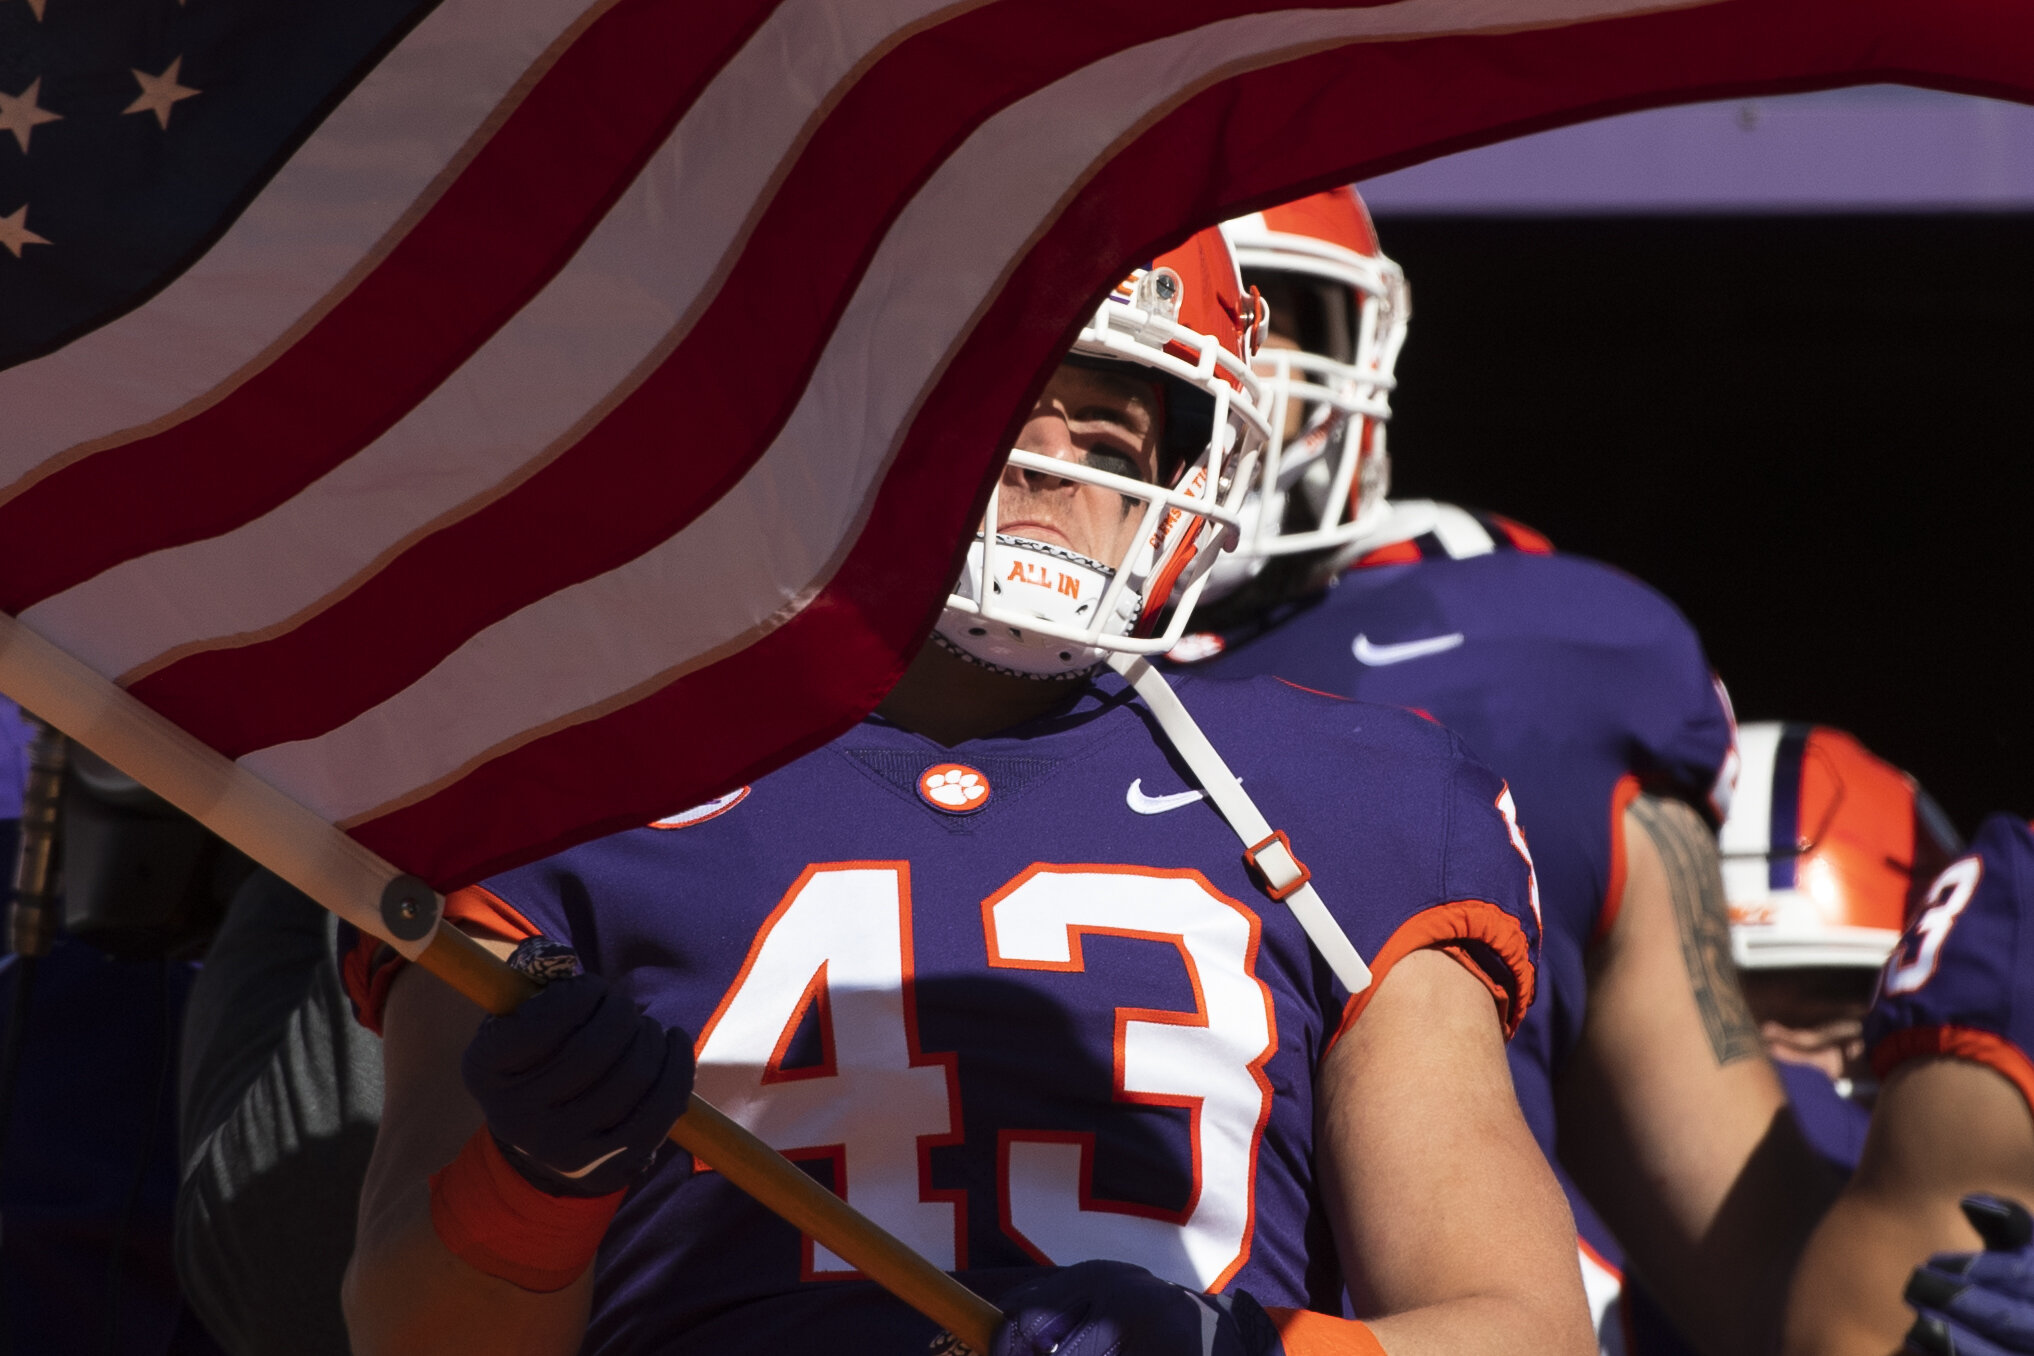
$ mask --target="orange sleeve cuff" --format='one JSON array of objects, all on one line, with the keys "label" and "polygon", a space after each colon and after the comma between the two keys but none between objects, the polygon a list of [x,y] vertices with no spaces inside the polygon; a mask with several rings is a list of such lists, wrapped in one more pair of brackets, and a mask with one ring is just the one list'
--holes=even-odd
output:
[{"label": "orange sleeve cuff", "polygon": [[1384,1349],[1367,1326],[1359,1321],[1333,1317],[1308,1310],[1265,1306],[1265,1311],[1278,1331],[1286,1356],[1386,1356]]},{"label": "orange sleeve cuff", "polygon": [[491,1133],[484,1126],[469,1139],[453,1162],[430,1178],[430,1205],[433,1228],[448,1250],[475,1269],[532,1292],[548,1293],[563,1289],[579,1277],[591,1263],[625,1192],[590,1198],[552,1196],[529,1182],[502,1154]]},{"label": "orange sleeve cuff", "polygon": [[465,925],[467,931],[504,941],[519,942],[540,934],[540,929],[505,900],[481,886],[475,885],[456,890],[445,898],[444,919]]},{"label": "orange sleeve cuff", "polygon": [[[1351,1028],[1377,992],[1392,967],[1405,956],[1420,949],[1442,949],[1485,985],[1498,1005],[1507,1040],[1513,1035],[1534,997],[1535,977],[1530,944],[1517,920],[1496,905],[1477,899],[1431,906],[1403,922],[1370,962],[1373,983],[1347,1001],[1339,1024],[1323,1051],[1323,1056]],[[1501,968],[1498,974],[1491,973],[1492,962]]]},{"label": "orange sleeve cuff", "polygon": [[[363,932],[341,962],[342,980],[361,1026],[380,1036],[389,986],[408,962],[378,938]],[[542,931],[505,900],[480,886],[468,886],[445,897],[444,920],[462,924],[469,933],[518,943]]]},{"label": "orange sleeve cuff", "polygon": [[1913,1059],[1939,1057],[1962,1059],[1989,1067],[2013,1084],[2034,1114],[2034,1063],[2013,1043],[1993,1033],[1965,1027],[1941,1026],[1904,1029],[1893,1033],[1878,1043],[1870,1053],[1873,1071],[1882,1081],[1899,1065]]}]

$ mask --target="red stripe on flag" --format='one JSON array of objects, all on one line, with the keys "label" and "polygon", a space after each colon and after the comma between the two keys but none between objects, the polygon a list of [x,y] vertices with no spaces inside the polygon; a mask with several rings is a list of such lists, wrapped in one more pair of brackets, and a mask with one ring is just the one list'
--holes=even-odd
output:
[{"label": "red stripe on flag", "polygon": [[[1234,9],[1218,0],[1107,11],[1070,32],[1057,31],[1054,0],[1014,1],[960,17],[902,43],[849,91],[806,148],[705,314],[650,377],[575,445],[499,500],[425,538],[351,592],[279,637],[187,656],[131,684],[134,694],[228,756],[323,733],[404,689],[472,635],[545,596],[616,568],[678,533],[736,484],[780,433],[883,234],[926,179],[983,120],[1068,73],[1125,48],[1199,26]],[[967,53],[999,53],[986,67],[966,60]]]},{"label": "red stripe on flag", "polygon": [[[699,5],[680,0],[621,0],[562,53],[438,201],[357,287],[264,369],[217,403],[166,429],[74,462],[0,507],[0,608],[15,613],[127,559],[227,532],[278,505],[376,438],[438,385],[549,280],[589,233],[718,69],[773,7],[763,0]],[[35,530],[52,521],[90,526],[64,535]]]},{"label": "red stripe on flag", "polygon": [[925,402],[888,473],[858,539],[834,578],[798,616],[734,655],[678,679],[627,707],[541,737],[485,763],[432,795],[355,827],[356,839],[447,889],[607,832],[628,828],[750,781],[835,737],[874,705],[927,634],[959,562],[957,542],[978,522],[994,468],[1038,389],[1048,363],[1115,279],[1114,259],[1140,257],[1179,221],[1193,219],[1205,184],[1175,171],[1176,157],[1213,144],[1233,111],[1229,81],[1190,102],[1139,139],[1137,153],[1105,165],[1015,269]]},{"label": "red stripe on flag", "polygon": [[2001,7],[1988,0],[1950,0],[1924,7],[1902,0],[1723,0],[1686,9],[1494,36],[1464,35],[1332,50],[1247,78],[1253,115],[1273,112],[1289,134],[1257,146],[1219,193],[1219,216],[1261,209],[1303,194],[1539,131],[1643,109],[1734,97],[1764,96],[1890,81],[2034,104],[2034,9]]},{"label": "red stripe on flag", "polygon": [[1016,423],[991,412],[1023,409],[1050,361],[1124,260],[1144,256],[1185,234],[1183,227],[1423,158],[1422,147],[1498,140],[1497,126],[1557,125],[1582,112],[1842,82],[1853,69],[1961,88],[2034,96],[2034,24],[2015,25],[2009,36],[1981,0],[1947,0],[1962,14],[1961,40],[1939,41],[1927,16],[1885,0],[1801,0],[1785,5],[1734,0],[1700,10],[1499,38],[1442,39],[1341,50],[1227,81],[1187,102],[1096,177],[1020,266],[958,353],[908,435],[864,530],[836,577],[800,615],[746,649],[611,714],[537,739],[489,762],[428,798],[359,826],[359,840],[447,888],[747,783],[847,728],[876,701],[923,638],[958,563],[957,542],[978,519],[989,475]]}]

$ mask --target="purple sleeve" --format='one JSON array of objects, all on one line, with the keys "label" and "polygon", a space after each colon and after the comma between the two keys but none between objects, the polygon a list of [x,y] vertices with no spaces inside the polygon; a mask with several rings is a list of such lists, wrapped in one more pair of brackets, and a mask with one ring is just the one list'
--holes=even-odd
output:
[{"label": "purple sleeve", "polygon": [[1739,769],[1734,715],[1723,683],[1710,668],[1692,629],[1683,621],[1668,642],[1656,648],[1650,657],[1655,673],[1645,686],[1634,721],[1637,744],[1631,752],[1630,766],[1644,791],[1685,800],[1707,816],[1714,828],[1727,816]]},{"label": "purple sleeve", "polygon": [[1964,1058],[1991,1067],[2016,1085],[2034,1111],[2034,993],[2034,934],[2025,922],[2034,904],[2034,829],[2011,816],[1997,815],[1985,821],[1968,854],[1950,865],[1933,882],[1884,969],[1865,1031],[1875,1069],[1882,1078],[1907,1059],[1936,1057]]},{"label": "purple sleeve", "polygon": [[[1507,1038],[1513,1034],[1533,1001],[1541,936],[1537,888],[1525,839],[1516,824],[1507,786],[1493,772],[1462,754],[1449,773],[1438,833],[1431,835],[1429,903],[1404,916],[1369,959],[1374,983],[1346,1003],[1334,1040],[1351,1028],[1396,962],[1416,950],[1435,948],[1447,952],[1484,983],[1499,1006]],[[1459,753],[1461,742],[1450,737]]]},{"label": "purple sleeve", "polygon": [[1453,804],[1443,863],[1444,895],[1458,907],[1470,907],[1477,918],[1477,930],[1463,957],[1477,963],[1504,992],[1507,1001],[1507,1035],[1514,1031],[1533,999],[1542,935],[1542,910],[1529,845],[1518,823],[1515,804],[1508,785],[1487,767],[1467,759],[1458,764],[1452,787]]},{"label": "purple sleeve", "polygon": [[1625,768],[1603,802],[1605,855],[1599,868],[1603,889],[1591,936],[1600,940],[1612,927],[1623,892],[1626,858],[1623,837],[1623,811],[1639,793],[1669,797],[1690,804],[1718,830],[1728,815],[1741,767],[1734,714],[1723,682],[1710,668],[1694,630],[1667,602],[1657,601],[1666,621],[1654,629],[1654,639],[1637,653],[1625,676],[1628,687]]}]

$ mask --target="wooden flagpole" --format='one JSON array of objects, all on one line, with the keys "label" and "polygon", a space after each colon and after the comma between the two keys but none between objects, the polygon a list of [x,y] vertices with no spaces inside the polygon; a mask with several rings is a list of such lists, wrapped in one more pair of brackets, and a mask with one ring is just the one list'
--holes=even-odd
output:
[{"label": "wooden flagpole", "polygon": [[[491,1014],[505,1014],[536,990],[533,984],[459,929],[439,926],[442,901],[426,884],[396,868],[310,810],[201,742],[11,616],[0,612],[0,692],[193,817],[328,909],[389,944]],[[696,1096],[668,1136],[770,1209],[934,1321],[977,1353],[987,1353],[1002,1313],[830,1192],[751,1133]]]}]

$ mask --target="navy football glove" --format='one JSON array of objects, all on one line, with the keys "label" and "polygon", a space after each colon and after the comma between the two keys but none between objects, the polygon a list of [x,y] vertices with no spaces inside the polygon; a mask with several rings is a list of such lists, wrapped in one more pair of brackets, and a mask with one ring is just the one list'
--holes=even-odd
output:
[{"label": "navy football glove", "polygon": [[624,1189],[647,1167],[686,1105],[694,1083],[694,1055],[685,1032],[667,1029],[596,975],[580,971],[576,956],[558,944],[532,938],[510,960],[520,971],[551,982],[509,1014],[485,1018],[462,1058],[462,1074],[504,1156],[533,1184],[551,1195],[595,1197]]},{"label": "navy football glove", "polygon": [[1174,1356],[1178,1353],[1201,1353],[1205,1356],[1283,1356],[1283,1346],[1270,1317],[1246,1292],[1210,1296],[1160,1279],[1141,1267],[1119,1261],[1096,1260],[1057,1270],[1018,1287],[1000,1301],[1006,1318],[996,1331],[990,1356]]},{"label": "navy football glove", "polygon": [[1928,1356],[2023,1356],[2034,1351],[2034,1220],[2020,1203],[1976,1194],[1962,1199],[1962,1210],[1985,1242],[1985,1252],[1970,1254],[1939,1254],[1913,1272],[1904,1296],[1920,1315],[1906,1337],[1906,1350]]}]

